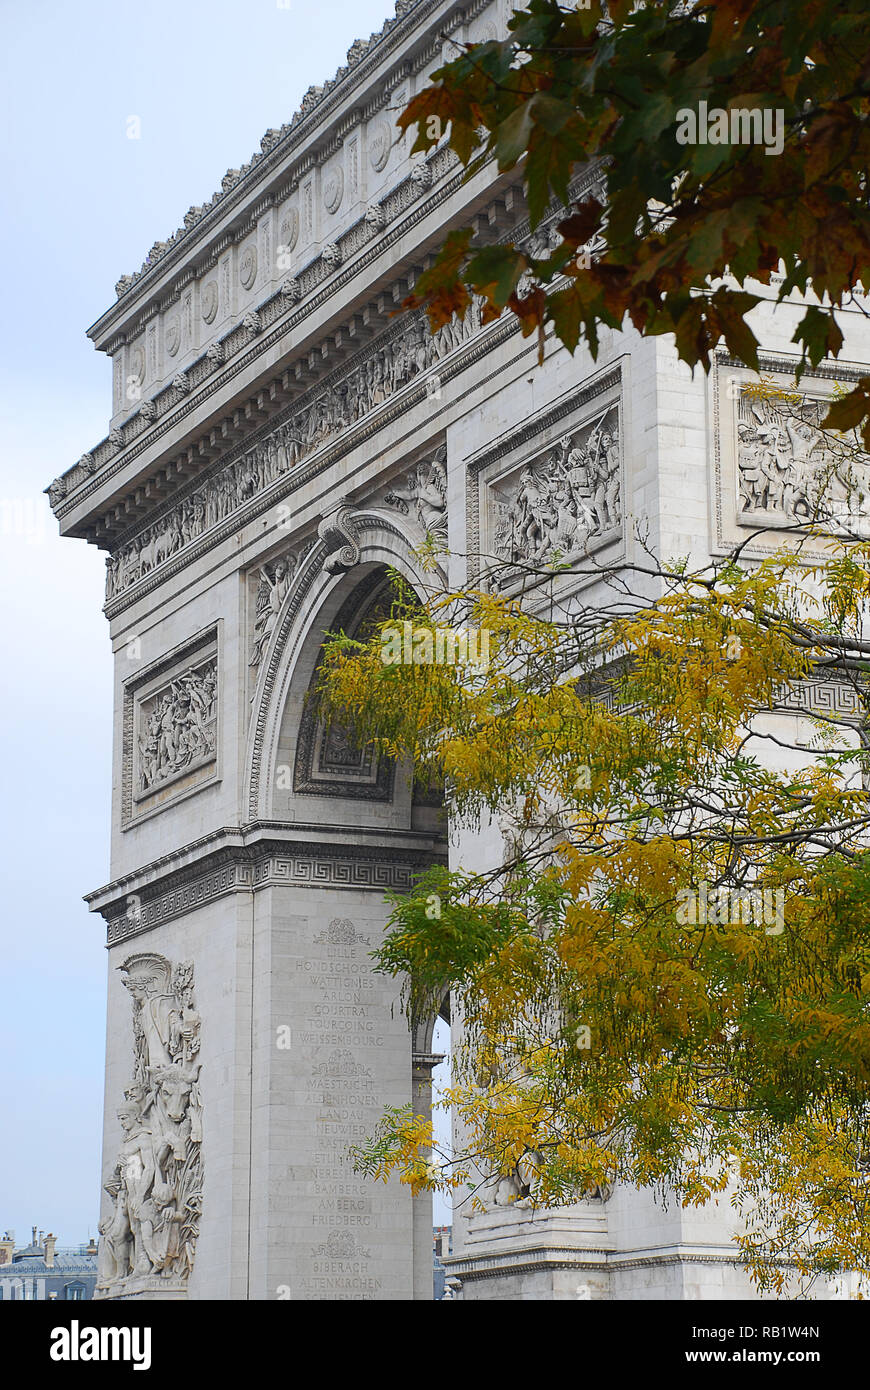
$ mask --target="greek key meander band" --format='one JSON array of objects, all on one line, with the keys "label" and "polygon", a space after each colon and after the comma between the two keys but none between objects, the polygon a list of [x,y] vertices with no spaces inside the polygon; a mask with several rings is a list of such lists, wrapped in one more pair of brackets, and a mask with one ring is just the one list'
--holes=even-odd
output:
[{"label": "greek key meander band", "polygon": [[258,861],[225,864],[184,883],[177,883],[150,897],[131,894],[121,902],[121,910],[107,909],[107,945],[114,946],[234,892],[253,892],[273,886],[286,886],[386,892],[404,892],[410,889],[416,876],[429,860],[423,855],[402,857],[397,853],[388,856],[337,854],[333,856],[295,853],[269,857]]}]

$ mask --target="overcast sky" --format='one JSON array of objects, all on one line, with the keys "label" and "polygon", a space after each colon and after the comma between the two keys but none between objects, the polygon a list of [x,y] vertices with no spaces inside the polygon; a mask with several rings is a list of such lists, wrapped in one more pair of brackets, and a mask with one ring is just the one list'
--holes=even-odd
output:
[{"label": "overcast sky", "polygon": [[[34,1223],[57,1234],[59,1246],[77,1244],[96,1231],[99,1196],[105,989],[104,923],[88,913],[81,895],[109,881],[111,672],[107,622],[103,618],[104,554],[80,541],[60,541],[42,489],[107,433],[111,402],[110,364],[86,339],[86,330],[114,301],[115,280],[139,268],[153,242],[175,232],[189,206],[209,200],[227,170],[248,161],[266,130],[288,121],[308,86],[333,76],[353,41],[378,29],[395,8],[391,0],[142,0],[0,0],[0,95],[4,212],[0,222],[5,322],[0,341],[0,559],[3,653],[0,719],[3,787],[0,839],[4,856],[0,1009],[0,1229],[13,1228],[22,1240]],[[141,139],[127,139],[128,117],[140,117]]]}]

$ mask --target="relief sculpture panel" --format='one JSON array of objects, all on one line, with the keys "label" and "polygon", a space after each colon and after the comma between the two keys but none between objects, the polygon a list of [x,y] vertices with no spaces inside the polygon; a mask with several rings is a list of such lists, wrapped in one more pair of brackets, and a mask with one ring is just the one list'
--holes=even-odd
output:
[{"label": "relief sculpture panel", "polygon": [[204,632],[124,683],[122,826],[215,779],[218,774],[219,673],[217,632],[214,628]]},{"label": "relief sculpture panel", "polygon": [[184,1294],[194,1262],[203,1194],[202,1133],[202,1103],[199,1089],[201,1020],[194,1003],[194,967],[189,961],[174,965],[160,954],[146,953],[129,957],[120,968],[133,1005],[131,1079],[117,1112],[123,1133],[114,1167],[103,1187],[113,1201],[110,1213],[101,1221],[96,1298],[114,1298],[156,1293],[164,1297]]},{"label": "relief sculpture panel", "polygon": [[737,405],[738,512],[740,525],[757,525],[760,519],[771,524],[820,522],[833,529],[843,529],[864,537],[870,536],[870,518],[866,502],[870,493],[870,457],[847,437],[844,441],[820,427],[827,410],[827,401],[801,399],[793,403],[757,399],[743,393]]},{"label": "relief sculpture panel", "polygon": [[216,660],[212,658],[198,667],[192,667],[162,690],[139,704],[137,779],[136,795],[140,796],[176,775],[213,759],[215,754],[216,698]]},{"label": "relief sculpture panel", "polygon": [[[721,356],[714,372],[714,505],[715,545],[722,551],[740,544],[756,555],[770,554],[786,542],[782,531],[803,532],[803,554],[818,557],[826,551],[826,535],[870,539],[870,457],[855,429],[841,433],[824,428],[824,420],[837,386],[821,370],[807,369],[797,387],[789,359],[760,355],[758,374]],[[857,377],[853,369],[843,368],[842,385],[848,389]]]},{"label": "relief sculpture panel", "polygon": [[556,443],[521,467],[520,473],[505,483],[494,483],[492,500],[496,516],[492,544],[494,559],[507,565],[543,563],[587,552],[620,530],[623,514],[621,436],[618,404],[614,402],[583,426],[561,436]]}]

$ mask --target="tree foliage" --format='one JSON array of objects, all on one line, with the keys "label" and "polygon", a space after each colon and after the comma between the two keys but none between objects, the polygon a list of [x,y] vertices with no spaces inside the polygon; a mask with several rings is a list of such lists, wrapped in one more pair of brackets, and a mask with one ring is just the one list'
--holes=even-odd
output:
[{"label": "tree foliage", "polygon": [[[418,281],[408,306],[426,305],[433,329],[468,309],[472,293],[483,297],[485,322],[508,310],[519,318],[526,335],[549,326],[572,352],[582,338],[595,357],[602,324],[618,330],[627,319],[643,334],[673,334],[682,360],[709,368],[712,350],[722,339],[733,354],[757,370],[757,340],[745,317],[781,268],[777,302],[795,293],[807,299],[793,339],[800,349],[800,367],[839,353],[843,340],[836,310],[858,303],[855,291],[870,284],[870,219],[867,176],[870,157],[870,13],[864,0],[593,0],[586,9],[548,0],[532,0],[511,19],[507,40],[475,44],[438,70],[400,116],[400,126],[418,129],[414,151],[426,151],[444,137],[471,174],[491,157],[502,174],[519,166],[533,228],[554,203],[564,209],[556,248],[540,256],[512,244],[483,245],[465,228],[452,231],[435,263]],[[682,143],[680,112],[700,113],[702,102],[709,113],[743,111],[765,112],[783,135],[780,141],[727,142]],[[840,430],[861,424],[870,448],[870,375],[832,406],[827,424]],[[572,203],[571,178],[590,167],[600,173],[600,186]]]},{"label": "tree foliage", "polygon": [[[468,1138],[455,1155],[431,1159],[432,1125],[409,1112],[391,1111],[356,1158],[361,1169],[381,1178],[395,1171],[414,1188],[455,1188],[477,1203],[496,1174],[515,1174],[517,1195],[550,1206],[620,1181],[669,1191],[686,1205],[731,1200],[743,1215],[740,1248],[763,1289],[781,1288],[785,1257],[808,1279],[838,1269],[870,1270],[870,931],[870,758],[859,732],[868,710],[870,543],[825,535],[807,524],[815,560],[797,545],[750,564],[738,552],[696,568],[681,560],[662,565],[647,551],[634,566],[553,565],[512,569],[498,584],[494,561],[479,588],[416,596],[399,583],[392,611],[365,642],[328,641],[320,690],[325,708],[388,756],[413,762],[419,779],[444,778],[453,825],[499,828],[506,852],[484,870],[433,868],[411,894],[396,898],[377,968],[404,980],[412,1023],[431,1017],[449,991],[463,1023],[448,1097]],[[448,622],[490,633],[488,662],[384,661],[384,634],[403,621],[419,634]],[[854,696],[856,720],[811,711],[807,683],[830,675]],[[800,725],[771,716],[789,704],[804,710]]]},{"label": "tree foliage", "polygon": [[[385,663],[380,637],[328,642],[320,692],[326,709],[427,782],[443,777],[452,820],[506,846],[485,868],[435,868],[394,905],[377,968],[403,979],[411,1021],[425,1021],[449,992],[462,1023],[447,1097],[466,1135],[456,1154],[432,1154],[432,1123],[408,1110],[391,1110],[355,1157],[360,1170],[489,1202],[497,1175],[513,1175],[515,1197],[550,1206],[622,1182],[666,1192],[687,1205],[730,1201],[740,1213],[739,1247],[761,1289],[780,1291],[789,1263],[806,1280],[848,1268],[870,1276],[870,761],[866,737],[870,544],[825,534],[816,520],[789,549],[750,563],[742,550],[704,565],[647,553],[617,570],[552,561],[497,577],[493,560],[477,588],[415,595],[399,586],[390,622],[471,624],[491,634],[488,664]],[[405,304],[426,307],[433,331],[480,297],[485,323],[509,311],[542,346],[547,329],[573,353],[582,340],[595,358],[602,327],[672,335],[682,360],[708,369],[717,344],[757,371],[758,343],[747,317],[764,296],[797,305],[797,373],[842,350],[841,310],[863,310],[870,260],[867,171],[870,160],[870,17],[862,0],[590,0],[589,7],[532,0],[510,20],[508,39],[469,46],[414,97],[398,124],[417,131],[416,153],[446,140],[472,177],[491,159],[501,175],[517,169],[534,229],[556,213],[558,241],[485,244],[468,228],[455,228]],[[827,431],[859,431],[870,449],[870,376],[834,394]],[[823,675],[851,690],[857,718],[807,712],[807,691]],[[768,113],[763,139],[741,140],[742,113]],[[718,133],[698,138],[704,113],[718,113]],[[848,453],[856,438],[837,434],[833,455]],[[790,724],[771,712],[803,708]]]}]

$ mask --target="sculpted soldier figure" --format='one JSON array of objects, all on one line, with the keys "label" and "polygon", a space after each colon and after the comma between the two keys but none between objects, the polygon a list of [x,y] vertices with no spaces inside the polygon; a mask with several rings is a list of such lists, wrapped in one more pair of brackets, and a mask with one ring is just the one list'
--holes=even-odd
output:
[{"label": "sculpted soldier figure", "polygon": [[595,530],[595,516],[593,510],[593,492],[590,482],[588,456],[586,449],[573,444],[570,438],[566,438],[561,441],[567,480],[577,513],[579,523],[588,534]]},{"label": "sculpted soldier figure", "polygon": [[292,467],[303,455],[305,451],[305,443],[306,429],[304,415],[299,414],[286,426],[286,446],[288,467]]},{"label": "sculpted soldier figure", "polygon": [[391,503],[405,503],[412,507],[417,521],[423,532],[440,540],[446,540],[446,474],[443,464],[436,458],[420,461],[417,468],[404,485],[392,487],[385,500]]},{"label": "sculpted soldier figure", "polygon": [[140,738],[140,765],[143,789],[147,789],[156,780],[158,769],[160,715],[156,709],[147,718],[146,727]]},{"label": "sculpted soldier figure", "polygon": [[784,498],[784,509],[788,515],[797,515],[799,508],[809,518],[812,513],[812,504],[809,496],[813,471],[811,457],[823,441],[821,436],[808,424],[795,425],[792,421],[786,420],[785,426],[791,446],[792,464],[786,486]]},{"label": "sculpted soldier figure", "polygon": [[129,1100],[119,1107],[117,1114],[125,1135],[119,1150],[119,1159],[112,1178],[104,1187],[114,1199],[112,1214],[98,1225],[101,1237],[99,1284],[104,1286],[117,1277],[123,1278],[134,1272],[141,1274],[150,1273],[154,1265],[151,1252],[152,1214],[149,1202],[156,1171],[151,1133],[139,1118],[137,1103]]},{"label": "sculpted soldier figure", "polygon": [[602,532],[607,529],[609,520],[607,507],[608,465],[604,449],[604,432],[597,426],[591,433],[586,444],[591,496],[591,509],[594,515],[596,532]]},{"label": "sculpted soldier figure", "polygon": [[166,693],[160,702],[158,709],[158,774],[165,775],[174,766],[175,754],[176,725],[174,715],[174,706],[172,694]]},{"label": "sculpted soldier figure", "polygon": [[248,665],[255,666],[261,661],[264,649],[270,640],[280,610],[289,587],[289,575],[287,561],[280,559],[274,563],[274,580],[269,574],[268,569],[264,567],[260,569],[261,580],[256,599],[254,636],[251,657]]},{"label": "sculpted soldier figure", "polygon": [[142,953],[124,961],[125,984],[133,998],[134,1077],[117,1112],[123,1133],[115,1167],[104,1187],[112,1199],[112,1209],[100,1224],[98,1296],[112,1295],[119,1281],[134,1291],[156,1278],[182,1286],[192,1266],[202,1194],[202,1115],[198,1086],[200,1017],[193,1000],[193,965],[188,961],[175,966],[154,953]]},{"label": "sculpted soldier figure", "polygon": [[601,448],[605,466],[605,488],[604,505],[608,526],[616,526],[620,520],[620,458],[618,425],[611,431],[603,431],[601,438]]},{"label": "sculpted soldier figure", "polygon": [[760,462],[760,452],[757,448],[752,428],[745,420],[738,423],[738,452],[742,511],[754,511],[762,505],[763,483]]},{"label": "sculpted soldier figure", "polygon": [[511,509],[511,520],[515,539],[512,558],[533,559],[545,548],[547,531],[548,501],[546,493],[530,464],[522,470],[517,494]]},{"label": "sculpted soldier figure", "polygon": [[170,1064],[173,1059],[170,1050],[170,1040],[177,1008],[175,998],[170,989],[169,966],[158,957],[145,954],[133,958],[120,968],[128,975],[123,983],[134,999],[134,1024],[141,1041],[137,1050],[136,1081],[147,1088],[150,1084],[150,1073],[153,1068]]},{"label": "sculpted soldier figure", "polygon": [[127,1208],[126,1191],[123,1180],[122,1167],[118,1163],[110,1180],[104,1185],[104,1189],[113,1199],[112,1213],[97,1224],[100,1236],[98,1264],[97,1287],[103,1289],[116,1280],[124,1278],[129,1274],[131,1267],[132,1232],[130,1226]]}]

